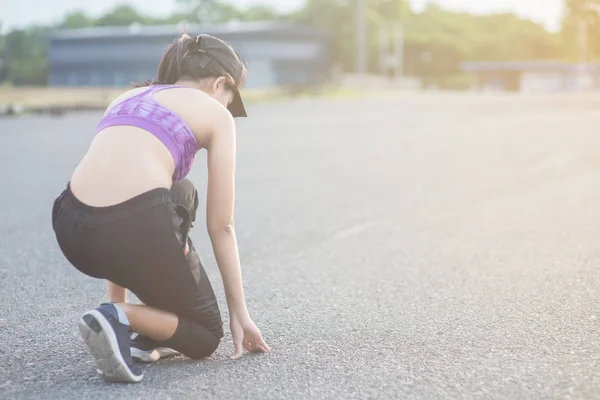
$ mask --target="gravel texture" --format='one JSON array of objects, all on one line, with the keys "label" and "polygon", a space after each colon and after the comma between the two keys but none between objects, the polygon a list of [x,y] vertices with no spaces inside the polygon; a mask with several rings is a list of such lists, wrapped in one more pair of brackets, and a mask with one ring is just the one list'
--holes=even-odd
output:
[{"label": "gravel texture", "polygon": [[[560,98],[443,94],[404,95],[363,99],[308,99],[250,106],[251,118],[238,122],[238,157],[236,223],[249,309],[272,349],[269,354],[247,355],[235,362],[228,359],[234,349],[228,332],[216,354],[204,361],[192,361],[179,357],[143,367],[146,379],[135,385],[105,383],[96,372],[92,360],[75,326],[80,314],[106,300],[105,283],[83,276],[67,263],[56,245],[50,222],[51,206],[90,142],[99,114],[74,114],[63,118],[33,117],[0,120],[0,209],[0,399],[13,399],[499,399],[600,398],[599,286],[600,234],[600,114],[595,106]],[[225,311],[222,283],[201,218],[192,234]],[[205,190],[205,154],[200,152],[191,177],[203,194]]]}]

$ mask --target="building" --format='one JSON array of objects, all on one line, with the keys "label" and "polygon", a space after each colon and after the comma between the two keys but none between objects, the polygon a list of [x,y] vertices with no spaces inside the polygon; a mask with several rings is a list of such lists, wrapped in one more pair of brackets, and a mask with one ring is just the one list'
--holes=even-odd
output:
[{"label": "building", "polygon": [[600,63],[578,64],[556,61],[508,61],[506,62],[467,62],[462,64],[462,71],[470,73],[473,77],[473,89],[483,91],[515,91],[529,93],[567,92],[587,90],[600,90]]},{"label": "building", "polygon": [[[158,64],[164,51],[183,30],[184,26],[149,26],[134,25],[127,27],[105,27],[58,31],[49,38],[49,55],[48,82],[50,86],[120,86],[155,78]],[[330,71],[330,37],[328,33],[311,28],[279,22],[240,22],[216,25],[186,25],[186,30],[192,35],[207,33],[230,42],[248,64],[248,80],[246,88],[268,88],[293,85],[297,86],[318,85],[326,80]]]}]

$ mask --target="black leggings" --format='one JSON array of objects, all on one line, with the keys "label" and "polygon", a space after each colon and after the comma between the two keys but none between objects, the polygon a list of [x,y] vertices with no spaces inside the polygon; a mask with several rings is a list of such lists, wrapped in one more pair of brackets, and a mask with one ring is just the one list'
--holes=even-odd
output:
[{"label": "black leggings", "polygon": [[[223,322],[214,292],[188,234],[196,215],[198,204],[198,193],[190,181],[184,180],[174,184],[171,190],[163,189],[154,189],[119,204],[106,207],[93,207],[80,202],[72,193],[69,185],[54,202],[52,214],[52,224],[60,248],[66,258],[76,269],[91,277],[109,280],[130,290],[146,305],[174,313],[179,317],[178,327],[173,337],[159,345],[172,348],[191,358],[203,358],[212,354],[218,346],[223,335]],[[186,242],[189,246],[189,253],[184,254]]]}]

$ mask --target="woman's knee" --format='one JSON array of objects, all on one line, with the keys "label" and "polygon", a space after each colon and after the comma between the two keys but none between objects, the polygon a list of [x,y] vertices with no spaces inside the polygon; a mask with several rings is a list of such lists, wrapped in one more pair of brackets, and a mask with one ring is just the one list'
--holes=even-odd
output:
[{"label": "woman's knee", "polygon": [[178,325],[174,335],[163,344],[168,347],[175,349],[184,355],[192,359],[201,359],[211,356],[216,350],[220,344],[221,338],[216,336],[200,324],[180,317]]},{"label": "woman's knee", "polygon": [[186,356],[192,359],[201,359],[209,357],[216,351],[220,344],[221,339],[217,338],[218,337],[213,337],[212,342],[208,343],[205,343],[201,346],[196,346],[191,349]]}]

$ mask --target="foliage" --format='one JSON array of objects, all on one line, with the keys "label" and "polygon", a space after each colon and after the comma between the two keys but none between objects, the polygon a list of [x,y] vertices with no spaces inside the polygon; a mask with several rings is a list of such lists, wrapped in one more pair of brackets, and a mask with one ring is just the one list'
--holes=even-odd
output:
[{"label": "foliage", "polygon": [[[576,60],[579,56],[579,22],[584,19],[589,27],[590,55],[600,55],[600,0],[567,0],[562,33],[551,33],[530,21],[519,18],[512,14],[475,15],[446,11],[432,3],[419,14],[411,11],[408,0],[365,0],[370,71],[378,71],[379,30],[401,22],[405,33],[405,73],[438,83],[449,82],[461,82],[460,63],[469,60]],[[283,19],[329,30],[333,34],[332,57],[346,71],[354,70],[356,41],[356,0],[306,0],[303,8],[287,15],[280,15],[272,8],[261,6],[239,9],[228,0],[176,0],[184,11],[164,18],[154,18],[143,14],[131,6],[122,5],[96,19],[79,10],[67,14],[61,22],[54,27],[36,27],[25,30],[15,30],[0,38],[0,82],[7,80],[15,84],[39,84],[45,82],[46,54],[46,34],[53,29],[73,29],[100,26],[129,25],[133,23],[150,24],[175,24],[181,21],[209,23],[233,20],[248,21]]]},{"label": "foliage", "polygon": [[521,19],[511,14],[500,14],[481,16],[476,16],[464,13],[450,13],[434,7],[430,7],[419,15],[411,15],[406,21],[407,42],[406,55],[408,61],[407,72],[414,74],[439,76],[458,72],[462,61],[479,60],[493,61],[508,60],[538,60],[561,59],[564,47],[560,35],[551,33],[530,21]]},{"label": "foliage", "polygon": [[[410,10],[406,1],[398,0],[365,0],[367,9],[367,17],[370,69],[376,71],[378,56],[378,30],[394,22],[402,22],[405,34],[405,72],[411,75],[426,78],[439,77],[440,82],[460,72],[460,62],[471,60],[529,60],[560,59],[565,57],[565,44],[561,35],[551,33],[530,21],[519,18],[512,14],[497,14],[480,16],[446,11],[431,3],[422,13],[416,14]],[[297,21],[333,30],[335,54],[345,70],[352,70],[354,65],[356,33],[355,24],[356,15],[355,0],[307,0],[305,7],[294,16]]]},{"label": "foliage", "polygon": [[57,24],[59,29],[79,29],[84,28],[91,27],[95,25],[95,21],[91,18],[86,15],[83,11],[77,10],[66,15],[61,23]]},{"label": "foliage", "polygon": [[582,46],[582,25],[585,26],[585,37],[587,44],[587,58],[592,60],[600,57],[600,0],[565,0],[565,13],[563,17],[562,30],[563,35],[567,48],[571,49],[568,55],[572,60],[581,61],[582,56],[581,52]]},{"label": "foliage", "polygon": [[274,20],[280,17],[276,11],[272,7],[257,5],[243,10],[235,7],[231,2],[223,0],[175,0],[189,10],[186,16],[186,20],[191,22],[208,23],[212,23],[225,22],[233,20],[246,21]]},{"label": "foliage", "polygon": [[46,75],[47,55],[45,39],[48,29],[36,27],[24,30],[14,30],[6,35],[3,39],[3,44],[0,56],[2,63],[2,67],[0,76],[16,85],[28,84],[39,85],[46,84]]}]

